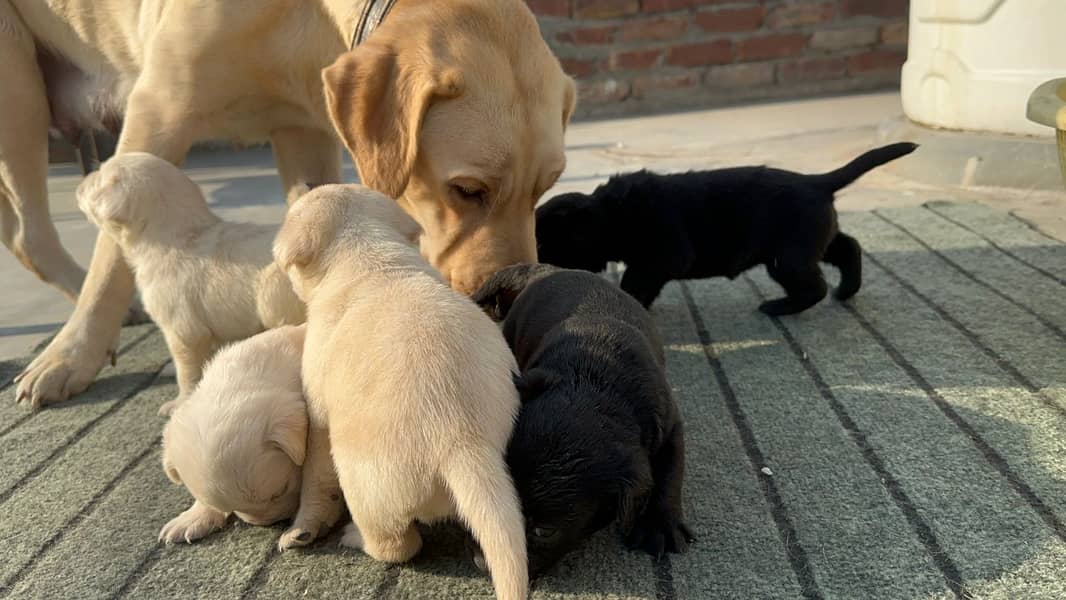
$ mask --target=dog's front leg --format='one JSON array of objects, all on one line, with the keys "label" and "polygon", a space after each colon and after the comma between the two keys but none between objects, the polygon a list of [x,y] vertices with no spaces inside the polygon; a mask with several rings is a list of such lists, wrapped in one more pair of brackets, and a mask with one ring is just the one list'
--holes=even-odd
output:
[{"label": "dog's front leg", "polygon": [[620,284],[621,289],[628,293],[641,303],[646,309],[650,307],[665,285],[670,280],[667,276],[655,273],[646,267],[634,266],[627,265]]},{"label": "dog's front leg", "polygon": [[278,542],[279,551],[310,544],[315,539],[333,527],[340,517],[343,510],[343,502],[340,486],[331,455],[328,430],[319,424],[312,423],[308,433],[306,458],[303,467],[300,506],[291,526],[281,537]]},{"label": "dog's front leg", "polygon": [[652,492],[644,511],[639,515],[627,539],[628,545],[633,548],[639,547],[655,557],[662,556],[664,552],[682,553],[695,538],[683,520],[682,489],[684,474],[684,448],[683,425],[678,422],[657,452],[651,458],[652,475],[654,482]]},{"label": "dog's front leg", "polygon": [[183,540],[188,543],[198,540],[223,527],[230,514],[218,511],[197,500],[191,507],[167,523],[161,530],[158,537],[159,541],[169,544]]},{"label": "dog's front leg", "polygon": [[286,195],[286,202],[290,205],[309,188],[326,184],[342,182],[340,144],[333,132],[299,127],[290,127],[275,130],[271,134],[271,143],[277,167]]},{"label": "dog's front leg", "polygon": [[158,411],[161,416],[168,416],[190,395],[201,378],[204,365],[218,347],[213,338],[205,336],[191,340],[182,338],[170,332],[166,332],[165,337],[175,368],[179,394],[176,398],[163,404]]}]

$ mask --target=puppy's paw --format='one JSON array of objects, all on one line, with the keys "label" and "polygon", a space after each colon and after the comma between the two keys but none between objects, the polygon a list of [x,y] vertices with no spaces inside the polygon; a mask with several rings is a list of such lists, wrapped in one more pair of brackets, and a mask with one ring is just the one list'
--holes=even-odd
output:
[{"label": "puppy's paw", "polygon": [[173,412],[185,399],[185,395],[180,394],[172,400],[168,401],[161,405],[158,411],[159,416],[169,417]]},{"label": "puppy's paw", "polygon": [[302,526],[294,523],[291,527],[282,534],[278,541],[278,547],[279,551],[283,551],[299,547],[307,546],[317,538],[319,530],[319,526]]},{"label": "puppy's paw", "polygon": [[791,314],[798,312],[792,301],[788,297],[764,302],[759,307],[760,311],[769,316],[779,316]]},{"label": "puppy's paw", "polygon": [[157,540],[168,544],[183,541],[190,543],[200,539],[221,528],[225,525],[227,518],[226,514],[202,506],[198,504],[194,505],[170,521],[161,530]]},{"label": "puppy's paw", "polygon": [[344,526],[343,534],[340,540],[339,545],[360,550],[363,550],[364,546],[364,540],[357,526],[352,522]]},{"label": "puppy's paw", "polygon": [[662,557],[666,552],[675,553],[682,553],[686,551],[689,544],[696,540],[687,526],[671,511],[665,510],[657,511],[648,509],[636,522],[626,538],[627,545],[632,549],[640,549],[657,558]]}]

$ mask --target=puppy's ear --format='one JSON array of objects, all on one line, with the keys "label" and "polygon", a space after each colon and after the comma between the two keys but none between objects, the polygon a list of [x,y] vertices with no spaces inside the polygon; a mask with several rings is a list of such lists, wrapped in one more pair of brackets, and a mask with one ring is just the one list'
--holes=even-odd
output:
[{"label": "puppy's ear", "polygon": [[519,393],[521,402],[525,403],[540,396],[550,388],[556,385],[559,381],[559,377],[555,374],[543,369],[534,368],[521,375],[515,374],[513,377],[514,384]]},{"label": "puppy's ear", "polygon": [[77,188],[76,193],[78,206],[86,215],[101,222],[107,222],[121,226],[129,226],[133,217],[132,204],[127,190],[119,173],[112,170],[91,173]]},{"label": "puppy's ear", "polygon": [[162,455],[162,462],[164,470],[168,478],[174,483],[179,485],[183,483],[176,468],[170,459],[169,454],[165,444]]},{"label": "puppy's ear", "polygon": [[283,271],[287,271],[290,267],[305,267],[317,258],[322,242],[322,232],[317,228],[311,226],[305,213],[307,207],[299,205],[307,201],[304,197],[299,200],[298,204],[290,209],[274,241],[273,252],[275,262]]},{"label": "puppy's ear", "polygon": [[617,504],[617,516],[623,531],[628,532],[632,527],[637,517],[645,507],[648,495],[652,490],[654,482],[648,457],[643,448],[638,445],[627,445],[617,444],[608,451],[610,457],[600,475],[605,489],[609,490],[614,496],[614,500]]},{"label": "puppy's ear", "polygon": [[306,456],[306,446],[309,423],[302,398],[299,403],[290,403],[291,407],[280,414],[272,424],[267,436],[267,441],[277,446],[298,466],[302,466]]},{"label": "puppy's ear", "polygon": [[372,39],[340,57],[322,72],[328,111],[332,122],[353,157],[362,180],[368,186],[394,198],[401,197],[407,185],[418,153],[418,136],[425,114],[435,98],[456,98],[465,89],[461,73],[454,69],[444,69],[436,73],[416,56],[405,56],[383,39]]}]

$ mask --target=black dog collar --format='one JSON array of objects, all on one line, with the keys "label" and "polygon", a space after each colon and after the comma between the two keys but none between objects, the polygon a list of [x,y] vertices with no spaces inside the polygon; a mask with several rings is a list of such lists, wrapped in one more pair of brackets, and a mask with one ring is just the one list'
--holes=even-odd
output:
[{"label": "black dog collar", "polygon": [[358,20],[351,40],[350,49],[354,48],[365,41],[369,36],[381,23],[395,4],[396,0],[368,0]]}]

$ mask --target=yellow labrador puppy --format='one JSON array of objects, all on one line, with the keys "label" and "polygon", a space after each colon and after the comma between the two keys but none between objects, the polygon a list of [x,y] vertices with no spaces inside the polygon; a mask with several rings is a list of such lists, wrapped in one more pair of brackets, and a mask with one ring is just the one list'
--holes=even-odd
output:
[{"label": "yellow labrador puppy", "polygon": [[338,507],[327,502],[337,488],[328,454],[331,448],[341,491],[355,522],[343,540],[377,559],[404,563],[420,550],[422,541],[414,522],[457,517],[470,528],[484,550],[498,597],[510,600],[526,598],[528,579],[523,515],[503,457],[520,402],[513,381],[516,363],[496,325],[469,300],[446,285],[413,244],[419,226],[387,197],[363,187],[331,185],[314,189],[292,206],[275,243],[275,259],[289,274],[297,294],[308,303],[308,318],[303,370],[311,426],[301,508],[281,541],[282,548],[310,541],[337,519]]},{"label": "yellow labrador puppy", "polygon": [[164,526],[159,535],[160,542],[195,541],[224,526],[230,512],[251,525],[267,525],[292,516],[298,508],[308,423],[300,376],[300,368],[305,326],[288,326],[265,332],[221,350],[206,367],[204,377],[185,403],[176,409],[163,432],[163,466],[170,480],[185,486],[196,500],[192,506]]},{"label": "yellow labrador puppy", "polygon": [[115,350],[120,325],[133,297],[133,278],[119,248],[108,235],[99,236],[87,277],[63,250],[49,218],[46,189],[48,124],[70,131],[123,122],[116,153],[144,151],[178,164],[197,140],[224,138],[246,143],[270,140],[287,197],[293,201],[303,185],[341,182],[341,142],[351,150],[363,183],[396,199],[424,227],[423,252],[455,288],[468,294],[503,265],[536,260],[533,206],[565,167],[563,134],[574,105],[574,86],[542,39],[537,22],[523,0],[396,0],[383,22],[352,50],[348,50],[368,1],[380,9],[387,0],[202,0],[193,3],[175,0],[0,0],[0,238],[29,269],[79,299],[72,317],[47,348],[19,375],[17,400],[35,407],[60,401],[85,389]]},{"label": "yellow labrador puppy", "polygon": [[163,332],[176,368],[179,398],[162,406],[160,414],[168,414],[199,380],[204,362],[224,343],[240,340],[274,326],[303,323],[305,316],[303,304],[293,292],[289,280],[272,262],[271,247],[277,228],[273,226],[225,222],[212,213],[197,185],[172,164],[146,153],[128,153],[114,157],[80,184],[77,191],[78,206],[94,224],[114,239],[133,268],[146,310]]}]

